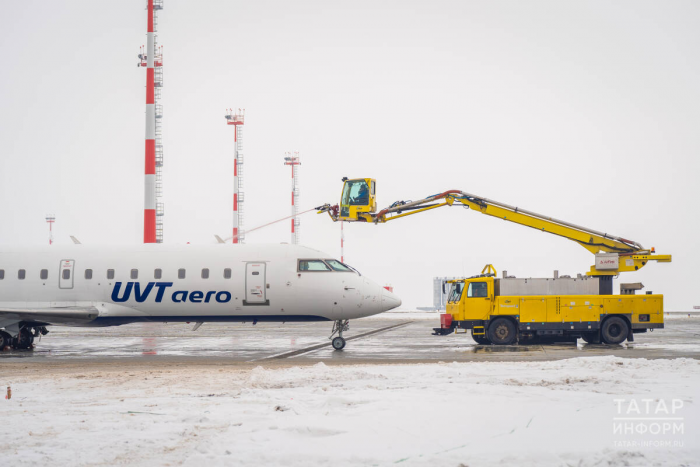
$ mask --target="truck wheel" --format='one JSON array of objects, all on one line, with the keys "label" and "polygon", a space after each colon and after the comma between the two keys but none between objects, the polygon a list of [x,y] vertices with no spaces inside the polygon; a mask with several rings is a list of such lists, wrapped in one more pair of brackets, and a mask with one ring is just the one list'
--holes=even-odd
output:
[{"label": "truck wheel", "polygon": [[488,345],[491,343],[485,335],[474,335],[472,332],[472,338],[477,344],[482,345]]},{"label": "truck wheel", "polygon": [[627,323],[624,319],[616,316],[614,316],[607,319],[603,324],[601,331],[602,340],[607,344],[620,344],[626,340],[629,330]]},{"label": "truck wheel", "polygon": [[516,341],[517,335],[516,327],[510,319],[504,318],[498,318],[492,322],[489,328],[488,334],[490,342],[497,345],[511,345]]},{"label": "truck wheel", "polygon": [[600,334],[597,332],[592,332],[588,333],[584,333],[582,334],[582,338],[586,343],[591,344],[599,344],[601,343]]}]

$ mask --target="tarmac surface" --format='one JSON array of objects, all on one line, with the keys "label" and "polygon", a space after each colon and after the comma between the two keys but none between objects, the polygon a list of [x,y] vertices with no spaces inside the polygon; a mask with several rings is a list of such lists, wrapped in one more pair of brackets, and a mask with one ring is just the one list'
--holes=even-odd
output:
[{"label": "tarmac surface", "polygon": [[502,361],[541,361],[583,357],[612,355],[626,358],[669,359],[682,357],[700,359],[700,317],[667,319],[665,329],[635,335],[635,342],[618,345],[590,345],[579,339],[578,344],[555,344],[516,346],[476,345],[469,334],[454,334],[447,336],[432,336],[432,328],[438,325],[438,316],[429,319],[414,313],[386,313],[379,316],[353,321],[344,335],[348,343],[343,351],[333,351],[328,338],[332,326],[330,322],[306,323],[204,324],[196,331],[192,331],[193,324],[146,323],[104,328],[72,328],[52,327],[48,335],[35,340],[35,349],[0,352],[0,365],[6,369],[17,368],[31,369],[68,367],[83,368],[95,365],[161,366],[203,364],[276,367],[309,364],[321,362],[328,364],[379,364],[433,362]]}]

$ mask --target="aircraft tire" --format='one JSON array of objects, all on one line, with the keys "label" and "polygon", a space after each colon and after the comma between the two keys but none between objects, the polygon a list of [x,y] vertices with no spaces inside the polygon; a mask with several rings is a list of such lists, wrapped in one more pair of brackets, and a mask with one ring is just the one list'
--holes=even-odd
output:
[{"label": "aircraft tire", "polygon": [[12,339],[11,335],[3,331],[0,331],[0,352],[10,348],[11,347]]},{"label": "aircraft tire", "polygon": [[345,339],[341,337],[335,337],[332,341],[332,345],[334,349],[334,350],[338,351],[343,349],[345,347],[346,343]]},{"label": "aircraft tire", "polygon": [[30,330],[26,328],[23,328],[17,337],[13,339],[13,347],[20,350],[31,349],[33,342],[34,338]]}]

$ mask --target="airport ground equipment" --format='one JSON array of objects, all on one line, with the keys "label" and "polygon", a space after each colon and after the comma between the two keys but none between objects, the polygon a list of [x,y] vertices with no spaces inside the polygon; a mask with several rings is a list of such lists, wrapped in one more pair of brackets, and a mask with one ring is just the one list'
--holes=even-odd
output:
[{"label": "airport ground equipment", "polygon": [[448,281],[449,291],[446,313],[441,315],[440,327],[434,329],[436,335],[446,335],[456,332],[471,330],[472,338],[479,344],[511,345],[517,343],[526,344],[546,340],[560,342],[575,342],[578,337],[589,343],[620,344],[626,340],[633,341],[633,334],[664,327],[663,314],[663,296],[659,294],[636,295],[632,294],[618,295],[600,294],[600,277],[581,276],[573,278],[567,276],[548,278],[515,278],[507,275],[497,279],[495,270],[490,264],[480,274],[469,278]]},{"label": "airport ground equipment", "polygon": [[[656,255],[654,248],[645,249],[640,243],[584,227],[458,190],[451,190],[436,194],[417,201],[396,201],[387,208],[377,211],[376,196],[376,180],[368,178],[352,179],[343,178],[344,185],[340,203],[333,206],[326,204],[316,208],[318,213],[327,212],[333,221],[383,223],[445,206],[452,206],[456,202],[461,203],[464,207],[491,216],[563,237],[576,242],[595,255],[595,263],[586,274],[590,276],[611,278],[622,272],[635,271],[643,267],[650,261],[671,262],[671,255]],[[612,293],[612,284],[610,280],[608,293]]]},{"label": "airport ground equipment", "polygon": [[441,315],[441,327],[434,330],[437,335],[446,335],[458,330],[472,330],[472,336],[477,343],[511,344],[540,338],[573,339],[580,337],[590,343],[602,342],[616,344],[633,339],[634,333],[663,327],[663,296],[649,294],[637,296],[633,293],[640,288],[627,283],[622,295],[613,295],[613,278],[623,272],[639,270],[651,261],[671,263],[671,255],[657,255],[654,248],[647,249],[637,242],[591,229],[458,190],[450,190],[415,201],[397,201],[378,212],[376,200],[376,180],[369,178],[351,179],[343,178],[343,189],[339,205],[326,204],[316,208],[318,213],[328,213],[333,221],[383,223],[456,203],[484,214],[563,237],[577,243],[595,255],[595,262],[585,276],[537,279],[496,278],[495,269],[489,264],[479,276],[449,281],[451,289],[445,314]]}]

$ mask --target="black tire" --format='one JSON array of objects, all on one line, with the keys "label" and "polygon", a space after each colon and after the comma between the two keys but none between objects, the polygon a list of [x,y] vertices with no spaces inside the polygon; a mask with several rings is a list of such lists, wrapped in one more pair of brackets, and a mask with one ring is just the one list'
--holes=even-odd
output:
[{"label": "black tire", "polygon": [[341,350],[345,347],[346,343],[345,339],[341,337],[335,337],[332,341],[332,345],[333,347],[336,351]]},{"label": "black tire", "polygon": [[629,327],[627,323],[623,318],[616,316],[612,316],[605,320],[601,329],[601,336],[603,341],[607,344],[620,344],[626,340],[629,332]]},{"label": "black tire", "polygon": [[30,330],[26,328],[23,328],[17,337],[13,339],[13,347],[20,350],[31,349],[33,342],[34,338]]},{"label": "black tire", "polygon": [[497,345],[510,345],[516,342],[517,336],[517,330],[512,320],[505,318],[498,318],[489,325],[488,336],[490,342]]},{"label": "black tire", "polygon": [[6,347],[11,347],[12,339],[11,335],[3,331],[0,331],[0,352],[4,351]]},{"label": "black tire", "polygon": [[472,330],[471,338],[478,344],[481,345],[490,345],[491,342],[488,339],[485,335],[474,335]]},{"label": "black tire", "polygon": [[600,344],[601,342],[600,333],[596,332],[592,332],[588,333],[584,333],[582,334],[582,338],[586,343],[591,344]]},{"label": "black tire", "polygon": [[518,345],[538,345],[542,344],[542,340],[539,336],[531,334],[531,335],[520,334],[519,340],[518,341]]}]

